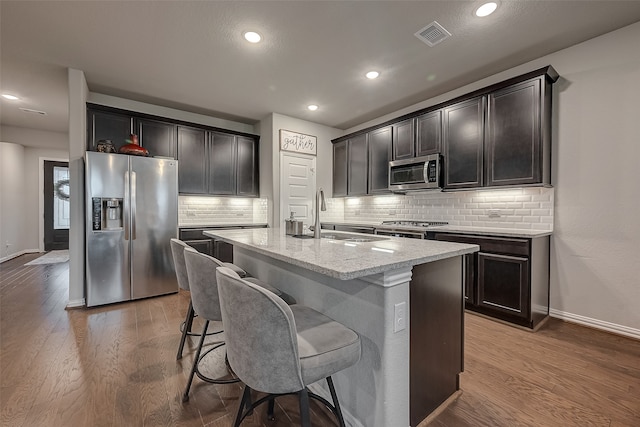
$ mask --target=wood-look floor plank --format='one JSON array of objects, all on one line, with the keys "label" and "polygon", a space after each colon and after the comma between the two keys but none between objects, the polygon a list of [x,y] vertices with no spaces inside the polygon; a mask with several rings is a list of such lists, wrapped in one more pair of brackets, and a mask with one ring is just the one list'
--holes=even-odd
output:
[{"label": "wood-look floor plank", "polygon": [[[188,337],[182,361],[176,361],[175,355],[180,338],[179,324],[183,321],[189,301],[189,292],[87,309],[65,310],[68,296],[68,263],[28,266],[23,265],[41,254],[27,254],[0,264],[0,425],[10,427],[57,426],[142,426],[231,427],[242,391],[242,384],[214,385],[194,379],[189,402],[183,403],[181,398],[197,345],[197,337]],[[585,426],[640,426],[640,342],[553,319],[534,334],[467,313],[465,324],[465,371],[461,376],[462,394],[430,423],[438,427]],[[262,406],[243,422],[242,427],[275,427],[295,425],[299,422],[298,401],[293,395],[276,399],[276,421],[266,421],[266,406]],[[224,361],[224,351],[216,350],[204,361],[202,369],[214,376],[228,375]],[[313,427],[337,426],[329,411],[311,401]],[[207,338],[205,348],[224,338],[222,334]],[[203,322],[197,317],[193,329],[199,332]]]}]

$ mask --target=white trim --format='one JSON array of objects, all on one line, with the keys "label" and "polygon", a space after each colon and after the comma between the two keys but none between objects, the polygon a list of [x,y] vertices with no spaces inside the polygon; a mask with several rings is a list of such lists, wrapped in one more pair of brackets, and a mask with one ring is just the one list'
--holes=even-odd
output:
[{"label": "white trim", "polygon": [[9,255],[2,258],[0,258],[0,263],[4,262],[22,255],[29,253],[34,253],[43,252],[38,249],[27,249]]},{"label": "white trim", "polygon": [[70,309],[81,308],[85,306],[85,300],[83,297],[82,299],[74,300],[69,300],[65,308],[66,309]]},{"label": "white trim", "polygon": [[640,329],[637,329],[626,326],[604,321],[583,316],[554,309],[550,309],[550,316],[556,318],[572,322],[586,326],[616,334],[621,335],[640,340]]},{"label": "white trim", "polygon": [[39,251],[44,253],[44,161],[54,161],[65,162],[69,163],[69,159],[64,159],[44,156],[39,158],[39,202]]}]

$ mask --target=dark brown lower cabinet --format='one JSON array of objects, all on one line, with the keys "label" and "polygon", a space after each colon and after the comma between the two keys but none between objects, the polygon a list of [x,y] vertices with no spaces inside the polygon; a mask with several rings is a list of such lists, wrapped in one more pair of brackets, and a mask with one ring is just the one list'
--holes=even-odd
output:
[{"label": "dark brown lower cabinet", "polygon": [[215,227],[193,228],[179,228],[179,238],[186,243],[198,251],[214,257],[223,262],[233,262],[233,245],[217,239],[204,235],[204,231],[217,229],[218,230],[225,229],[248,228],[263,228],[267,225],[257,225],[255,226],[246,225],[242,226]]},{"label": "dark brown lower cabinet", "polygon": [[435,233],[433,239],[438,240],[480,245],[480,251],[467,256],[464,263],[465,291],[465,309],[477,312],[529,328],[534,328],[549,314],[549,236],[530,238],[515,238],[503,236],[494,237],[448,233]]}]

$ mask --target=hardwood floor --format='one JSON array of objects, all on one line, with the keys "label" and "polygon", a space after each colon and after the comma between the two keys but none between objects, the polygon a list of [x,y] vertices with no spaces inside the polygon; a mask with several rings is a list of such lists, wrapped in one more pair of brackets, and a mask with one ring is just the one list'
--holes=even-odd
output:
[{"label": "hardwood floor", "polygon": [[[92,309],[64,310],[68,295],[68,263],[27,266],[22,265],[38,256],[31,253],[0,264],[0,425],[9,427],[56,426],[230,426],[240,397],[240,384],[210,385],[195,378],[188,403],[181,403],[181,395],[190,369],[196,340],[189,340],[182,361],[175,361],[175,354],[180,336],[178,329],[188,306],[188,293],[183,293]],[[461,377],[462,394],[429,425],[438,426],[640,426],[640,342],[552,319],[539,332],[531,333],[473,315],[466,314],[465,371]],[[278,398],[275,422],[264,421],[264,408],[254,413],[242,426],[281,426],[298,425],[297,400],[293,397]],[[313,426],[335,426],[335,422],[321,405],[313,404]],[[224,373],[221,353],[209,359],[206,369],[213,375]]]}]

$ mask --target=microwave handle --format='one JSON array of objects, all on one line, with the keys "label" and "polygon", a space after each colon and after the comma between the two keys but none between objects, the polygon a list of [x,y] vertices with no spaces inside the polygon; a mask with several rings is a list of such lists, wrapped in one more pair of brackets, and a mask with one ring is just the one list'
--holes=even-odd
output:
[{"label": "microwave handle", "polygon": [[423,178],[425,183],[427,183],[429,182],[429,178],[428,171],[429,165],[431,161],[426,161],[424,162],[423,171]]}]

